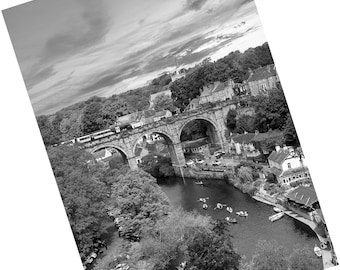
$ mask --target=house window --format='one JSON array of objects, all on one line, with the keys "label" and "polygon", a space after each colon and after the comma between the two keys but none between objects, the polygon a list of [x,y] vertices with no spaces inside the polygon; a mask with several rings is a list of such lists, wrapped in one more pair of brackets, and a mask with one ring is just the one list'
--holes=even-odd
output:
[{"label": "house window", "polygon": [[291,163],[287,163],[288,169],[292,168],[291,167]]},{"label": "house window", "polygon": [[291,178],[289,176],[289,181],[291,181]]}]

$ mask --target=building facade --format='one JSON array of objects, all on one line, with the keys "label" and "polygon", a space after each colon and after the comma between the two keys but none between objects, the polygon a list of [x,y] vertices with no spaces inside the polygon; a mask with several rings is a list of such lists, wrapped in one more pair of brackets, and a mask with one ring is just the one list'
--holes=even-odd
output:
[{"label": "building facade", "polygon": [[251,94],[251,95],[256,96],[260,94],[267,95],[269,90],[276,88],[277,88],[277,83],[280,82],[275,66],[273,64],[262,67],[261,67],[253,71],[250,71],[250,75],[247,81],[248,87]]}]

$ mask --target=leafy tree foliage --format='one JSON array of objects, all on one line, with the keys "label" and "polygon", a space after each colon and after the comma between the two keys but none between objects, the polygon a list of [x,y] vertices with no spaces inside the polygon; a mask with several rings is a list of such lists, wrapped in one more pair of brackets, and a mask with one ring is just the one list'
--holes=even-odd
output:
[{"label": "leafy tree foliage", "polygon": [[155,269],[165,269],[172,261],[181,256],[183,257],[186,249],[188,239],[200,231],[212,230],[211,221],[210,217],[206,217],[198,214],[199,213],[190,213],[186,212],[181,209],[175,209],[170,212],[168,216],[158,221],[154,228],[148,236],[141,241],[141,256],[153,262]]},{"label": "leafy tree foliage", "polygon": [[159,77],[152,80],[152,85],[154,86],[158,86],[163,87],[167,85],[171,82],[171,76],[168,74],[164,74]]},{"label": "leafy tree foliage", "polygon": [[82,122],[82,129],[84,134],[87,134],[101,129],[104,127],[103,118],[103,117],[101,113],[102,105],[100,102],[95,101],[88,104],[85,108],[83,113]]},{"label": "leafy tree foliage", "polygon": [[170,86],[173,98],[175,101],[175,106],[183,110],[188,105],[191,100],[199,95],[199,91],[203,86],[215,81],[225,82],[230,79],[234,80],[234,82],[241,83],[246,80],[249,74],[249,69],[253,69],[273,63],[273,61],[267,42],[262,45],[255,48],[249,49],[243,53],[236,51],[212,63],[210,59],[204,59],[201,64],[187,70],[185,78],[182,78],[173,82]]},{"label": "leafy tree foliage", "polygon": [[37,120],[38,124],[44,143],[46,146],[55,144],[60,142],[61,137],[61,133],[59,129],[57,128],[56,127],[56,123],[51,123],[48,117],[44,115],[37,117]]},{"label": "leafy tree foliage", "polygon": [[260,95],[253,98],[252,104],[255,108],[255,121],[254,119],[255,128],[261,132],[266,132],[270,129],[274,130],[278,129],[282,130],[284,128],[287,116],[289,114],[289,110],[283,91],[278,89],[274,89],[270,91],[268,96],[264,96]]},{"label": "leafy tree foliage", "polygon": [[147,173],[141,170],[137,171],[130,171],[124,175],[120,175],[115,183],[112,184],[109,206],[112,209],[116,209],[120,213],[119,216],[122,220],[120,230],[122,236],[127,238],[134,237],[138,238],[143,236],[144,231],[153,227],[157,220],[167,214],[169,205],[169,201],[156,182],[156,179],[151,176]]},{"label": "leafy tree foliage", "polygon": [[110,127],[109,126],[114,124],[117,118],[131,113],[134,111],[131,107],[125,100],[112,98],[107,100],[106,100],[101,109],[101,114],[103,118],[103,122],[105,126],[106,127]]},{"label": "leafy tree foliage", "polygon": [[154,106],[152,107],[156,110],[154,111],[170,110],[168,111],[174,112],[176,109],[175,105],[174,107],[173,101],[169,95],[162,94],[164,95],[159,95],[155,97],[154,102]]},{"label": "leafy tree foliage", "polygon": [[323,269],[323,264],[321,259],[316,257],[312,250],[308,247],[304,246],[306,247],[300,247],[296,248],[290,256],[290,269],[293,270],[319,270]]},{"label": "leafy tree foliage", "polygon": [[232,133],[235,130],[237,123],[236,119],[237,115],[237,111],[235,109],[231,109],[230,111],[229,109],[226,119],[226,126]]},{"label": "leafy tree foliage", "polygon": [[294,125],[291,115],[288,112],[287,119],[287,120],[285,124],[283,132],[284,132],[284,141],[286,145],[291,146],[299,146],[300,144],[296,131]]},{"label": "leafy tree foliage", "polygon": [[90,169],[88,161],[93,158],[90,154],[75,147],[65,146],[58,146],[60,147],[48,148],[48,154],[51,164],[70,224],[81,256],[83,259],[89,252],[94,244],[93,239],[100,236],[100,227],[102,218],[106,215],[105,210],[105,204],[107,189],[104,183],[97,181],[94,174],[95,168]]},{"label": "leafy tree foliage", "polygon": [[188,213],[180,209],[175,209],[157,223],[152,232],[148,237],[141,241],[140,253],[142,257],[152,261],[155,266],[154,269],[165,269],[175,260],[179,258],[184,261],[187,261],[187,269],[237,269],[239,263],[240,257],[234,250],[230,239],[230,235],[223,222],[213,222],[211,217],[203,216],[195,212]]},{"label": "leafy tree foliage", "polygon": [[255,130],[255,124],[254,126],[255,119],[253,116],[247,115],[242,115],[237,119],[236,123],[236,127],[234,130],[234,132],[239,133],[245,133],[243,132],[253,133]]},{"label": "leafy tree foliage", "polygon": [[243,166],[238,169],[238,176],[240,179],[242,183],[249,182],[253,182],[254,178],[253,180],[253,172],[252,168]]},{"label": "leafy tree foliage", "polygon": [[200,231],[193,236],[188,244],[188,263],[189,267],[193,267],[198,270],[210,269],[215,270],[234,269],[234,270],[238,269],[240,257],[234,250],[230,238],[227,234],[218,234],[211,232]]},{"label": "leafy tree foliage", "polygon": [[270,269],[281,270],[288,270],[289,263],[287,257],[287,251],[283,247],[278,245],[276,241],[270,241],[270,242],[262,240],[258,242],[255,253],[254,253],[251,264],[252,265],[251,269],[256,270],[266,270]]}]

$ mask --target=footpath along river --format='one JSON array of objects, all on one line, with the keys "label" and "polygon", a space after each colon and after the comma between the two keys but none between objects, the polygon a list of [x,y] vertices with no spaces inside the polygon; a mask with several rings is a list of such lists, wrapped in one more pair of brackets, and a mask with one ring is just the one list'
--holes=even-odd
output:
[{"label": "footpath along river", "polygon": [[[271,206],[262,203],[255,200],[248,195],[243,193],[231,185],[219,180],[206,180],[204,186],[195,185],[195,180],[185,178],[185,182],[178,177],[163,179],[158,179],[158,183],[162,189],[166,194],[174,206],[179,206],[188,211],[197,210],[200,214],[209,215],[215,219],[223,219],[227,216],[236,217],[239,223],[228,226],[233,237],[234,246],[240,255],[245,255],[247,261],[250,260],[256,247],[258,240],[275,240],[290,252],[298,245],[307,245],[312,251],[315,244],[319,242],[314,232],[306,225],[287,216],[273,223],[267,218],[275,213]],[[214,210],[218,202],[231,206],[234,210],[232,214],[228,213],[225,208],[221,210]],[[202,204],[197,200],[201,197],[209,197],[207,210],[202,210]],[[249,216],[246,218],[238,217],[234,212],[242,210],[248,212]]]}]

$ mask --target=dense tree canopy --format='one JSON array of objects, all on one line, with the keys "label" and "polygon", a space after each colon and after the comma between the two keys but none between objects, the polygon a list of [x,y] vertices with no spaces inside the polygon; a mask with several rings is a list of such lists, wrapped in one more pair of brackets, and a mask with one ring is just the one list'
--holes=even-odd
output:
[{"label": "dense tree canopy", "polygon": [[154,269],[164,269],[175,260],[179,258],[187,263],[187,269],[238,269],[240,257],[234,250],[230,239],[230,235],[225,226],[222,222],[213,222],[211,217],[203,216],[195,212],[188,213],[180,209],[175,209],[157,223],[148,237],[141,241],[140,251],[142,256],[150,261],[155,265]]},{"label": "dense tree canopy", "polygon": [[61,137],[61,133],[59,129],[57,129],[53,123],[51,123],[48,117],[44,115],[37,117],[37,120],[38,124],[44,143],[46,146],[56,144],[60,142]]},{"label": "dense tree canopy", "polygon": [[83,258],[87,255],[94,243],[93,240],[100,235],[100,227],[102,218],[106,215],[105,210],[105,203],[107,191],[108,190],[104,183],[96,180],[94,172],[99,168],[94,168],[90,169],[88,161],[93,158],[90,154],[75,147],[65,146],[61,146],[48,149],[48,154],[51,164],[70,224],[80,253]]},{"label": "dense tree canopy", "polygon": [[259,241],[256,247],[255,253],[252,260],[252,268],[250,269],[257,270],[266,270],[270,269],[281,270],[288,270],[288,266],[289,264],[287,258],[287,252],[282,246],[278,245],[276,241],[266,242],[268,241]]},{"label": "dense tree canopy", "polygon": [[212,63],[210,59],[203,60],[201,64],[187,70],[185,77],[175,81],[170,86],[173,98],[175,102],[175,106],[183,110],[189,103],[189,102],[200,94],[200,90],[203,86],[215,81],[227,82],[230,79],[237,83],[241,83],[248,78],[249,73],[249,69],[253,69],[270,64],[273,64],[273,60],[267,43],[262,44],[264,45],[249,49],[242,53],[238,51],[232,52],[223,58],[222,58]]},{"label": "dense tree canopy", "polygon": [[124,175],[119,176],[116,182],[112,184],[110,201],[108,206],[112,209],[117,209],[120,218],[122,219],[120,231],[122,236],[129,238],[131,237],[136,238],[142,237],[145,230],[151,229],[158,219],[167,214],[169,205],[169,201],[156,182],[156,179],[147,173],[141,170],[137,171],[130,171]]},{"label": "dense tree canopy", "polygon": [[176,108],[173,103],[173,101],[169,95],[168,95],[162,94],[164,95],[159,95],[155,97],[154,101],[154,105],[153,107],[155,111],[169,110],[169,111],[173,112],[177,109]]},{"label": "dense tree canopy", "polygon": [[213,270],[222,270],[226,269],[235,270],[239,269],[240,258],[241,259],[240,255],[236,253],[231,242],[229,232],[224,228],[225,224],[220,221],[213,227],[212,231],[207,231],[201,230],[191,235],[188,240],[187,249],[187,254],[188,266],[195,269],[200,270],[210,269]]},{"label": "dense tree canopy", "polygon": [[102,104],[99,102],[94,101],[88,104],[85,108],[83,113],[82,122],[82,129],[84,134],[87,134],[102,129],[104,126],[102,112],[101,114]]},{"label": "dense tree canopy", "polygon": [[306,247],[300,247],[296,248],[290,256],[289,258],[290,262],[290,269],[293,270],[322,270],[323,268],[323,264],[321,259],[315,256],[313,252],[310,248],[305,246]]},{"label": "dense tree canopy", "polygon": [[291,146],[299,146],[300,144],[295,128],[291,115],[288,112],[287,119],[287,120],[285,124],[283,132],[284,134],[284,140],[286,145]]}]

